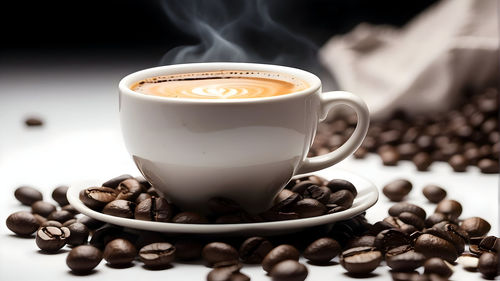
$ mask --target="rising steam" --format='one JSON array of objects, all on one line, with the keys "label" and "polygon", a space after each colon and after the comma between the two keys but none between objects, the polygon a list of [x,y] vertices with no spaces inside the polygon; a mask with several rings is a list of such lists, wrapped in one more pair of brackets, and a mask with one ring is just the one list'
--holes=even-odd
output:
[{"label": "rising steam", "polygon": [[163,0],[162,5],[170,20],[182,31],[198,39],[199,43],[195,45],[179,46],[170,50],[161,60],[161,65],[195,62],[206,62],[221,61],[269,63],[297,67],[305,69],[322,76],[323,70],[318,62],[317,55],[318,47],[306,38],[292,32],[272,19],[269,12],[269,4],[273,1],[251,0],[229,1],[209,1],[195,0],[191,1],[179,0]]}]

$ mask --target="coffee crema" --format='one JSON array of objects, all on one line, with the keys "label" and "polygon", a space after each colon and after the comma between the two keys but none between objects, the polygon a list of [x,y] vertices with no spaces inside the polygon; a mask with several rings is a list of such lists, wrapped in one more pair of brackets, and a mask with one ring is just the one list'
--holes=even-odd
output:
[{"label": "coffee crema", "polygon": [[205,72],[180,74],[152,77],[136,82],[130,87],[132,90],[143,94],[164,97],[202,99],[237,99],[271,97],[289,94],[307,89],[309,87],[308,83],[296,77],[289,75],[280,73],[260,71],[214,71],[210,72]]}]

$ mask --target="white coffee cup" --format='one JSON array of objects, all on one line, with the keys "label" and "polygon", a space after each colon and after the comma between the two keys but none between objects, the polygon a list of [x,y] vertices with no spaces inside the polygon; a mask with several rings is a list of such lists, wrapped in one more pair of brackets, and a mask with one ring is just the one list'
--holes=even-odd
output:
[{"label": "white coffee cup", "polygon": [[[363,141],[369,125],[369,114],[366,104],[358,97],[348,92],[338,91],[321,93],[321,80],[310,72],[283,66],[247,63],[195,63],[164,66],[147,69],[130,74],[119,82],[119,107],[122,132],[126,146],[144,177],[161,193],[181,208],[206,212],[208,199],[222,197],[234,200],[250,213],[258,213],[270,208],[274,198],[294,175],[316,171],[333,165],[353,153]],[[147,95],[132,91],[129,86],[138,81],[155,76],[220,70],[266,71],[289,74],[305,81],[311,86],[304,90],[280,96],[242,99],[209,99],[171,98]],[[324,119],[334,106],[341,104],[349,106],[357,113],[358,123],[351,137],[339,148],[325,155],[309,158],[307,154],[314,138],[318,122]]]}]

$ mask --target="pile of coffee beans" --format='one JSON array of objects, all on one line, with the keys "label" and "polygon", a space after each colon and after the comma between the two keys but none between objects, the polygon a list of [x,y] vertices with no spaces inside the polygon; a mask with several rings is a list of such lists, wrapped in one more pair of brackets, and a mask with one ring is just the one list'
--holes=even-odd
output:
[{"label": "pile of coffee beans", "polygon": [[136,179],[129,175],[122,175],[104,183],[98,187],[90,187],[80,192],[79,198],[87,207],[109,215],[125,218],[133,218],[141,220],[164,222],[199,224],[214,223],[221,224],[244,223],[287,220],[314,217],[346,210],[352,206],[357,191],[353,184],[345,180],[335,179],[329,181],[317,176],[309,176],[292,180],[279,194],[275,199],[273,205],[269,210],[257,215],[247,213],[235,202],[226,198],[216,197],[209,200],[209,205],[212,215],[204,216],[195,212],[181,210],[158,195],[155,189],[146,181],[142,179]]},{"label": "pile of coffee beans", "polygon": [[[408,160],[413,162],[417,170],[425,172],[434,161],[446,161],[455,172],[464,172],[469,165],[477,166],[482,173],[499,173],[500,139],[500,134],[498,122],[499,104],[499,97],[498,90],[494,88],[489,88],[479,94],[468,96],[458,105],[457,109],[448,112],[414,116],[410,116],[403,111],[397,111],[388,120],[372,121],[366,138],[361,146],[354,154],[354,158],[364,158],[368,152],[378,153],[384,165],[391,166],[397,165],[400,160]],[[310,153],[311,156],[326,154],[332,149],[336,149],[346,141],[352,133],[357,122],[355,114],[320,125]]]},{"label": "pile of coffee beans", "polygon": [[[367,221],[364,214],[330,225],[323,225],[292,234],[264,237],[257,236],[220,238],[198,235],[166,235],[162,233],[136,230],[104,223],[82,215],[66,204],[65,197],[66,187],[57,187],[51,195],[59,206],[43,201],[42,193],[31,187],[19,187],[14,194],[21,203],[32,207],[32,211],[15,212],[6,219],[7,227],[19,236],[34,236],[41,253],[63,253],[59,250],[66,245],[72,247],[66,258],[67,266],[76,274],[92,274],[103,259],[112,268],[129,268],[139,261],[147,268],[158,270],[168,270],[176,262],[201,261],[212,270],[207,275],[207,281],[226,280],[251,280],[242,270],[245,264],[259,264],[273,281],[306,280],[309,268],[298,260],[302,256],[311,264],[325,266],[337,266],[336,258],[349,276],[367,278],[378,267],[385,263],[394,280],[448,280],[453,273],[454,266],[461,266],[466,270],[477,271],[485,278],[493,278],[499,274],[498,254],[500,250],[500,239],[494,236],[487,236],[491,226],[486,220],[476,217],[461,219],[462,206],[459,202],[446,198],[447,193],[441,186],[424,187],[424,194],[430,202],[437,203],[435,213],[428,216],[424,209],[404,200],[413,187],[409,180],[398,179],[385,185],[384,191],[395,204],[388,211],[388,217],[373,224]],[[188,223],[217,223],[218,218],[207,218],[195,213],[178,211],[142,180],[125,175],[110,180],[96,189],[86,189],[83,194],[88,197],[86,203],[100,210],[109,209],[110,214],[137,218],[137,214],[145,220]],[[287,219],[305,217],[311,213],[316,214],[316,205],[321,204],[325,207],[322,214],[334,209],[339,210],[349,207],[357,191],[349,182],[337,179],[328,181],[315,175],[294,180],[286,187],[274,206],[272,218],[283,216]],[[214,213],[241,218],[240,208],[231,201],[220,199],[212,201]],[[313,212],[297,203],[304,200],[315,200]],[[260,220],[266,220],[265,215],[260,215]]]}]

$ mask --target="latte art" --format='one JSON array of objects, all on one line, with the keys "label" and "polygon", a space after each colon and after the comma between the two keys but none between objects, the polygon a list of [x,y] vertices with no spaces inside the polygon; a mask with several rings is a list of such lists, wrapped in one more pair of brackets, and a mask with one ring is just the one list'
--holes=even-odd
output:
[{"label": "latte art", "polygon": [[306,82],[292,76],[277,73],[265,72],[229,71],[219,71],[217,72],[210,72],[170,75],[171,76],[160,76],[146,79],[138,82],[132,85],[131,89],[137,92],[150,95],[165,97],[184,98],[203,99],[232,99],[253,98],[270,97],[288,94],[306,89],[308,85]]}]

